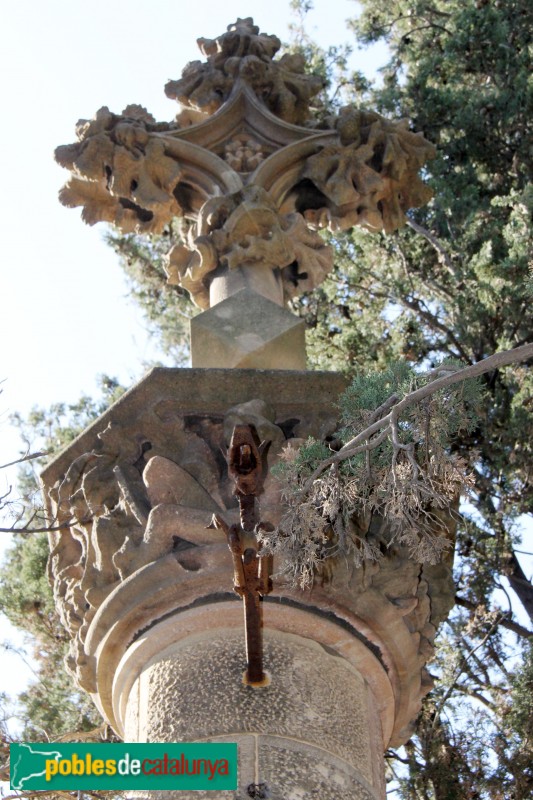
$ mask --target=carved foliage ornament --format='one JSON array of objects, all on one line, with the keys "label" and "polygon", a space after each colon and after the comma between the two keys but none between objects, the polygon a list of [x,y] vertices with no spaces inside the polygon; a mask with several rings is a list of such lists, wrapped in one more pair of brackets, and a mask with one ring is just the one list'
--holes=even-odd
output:
[{"label": "carved foliage ornament", "polygon": [[[157,123],[145,109],[131,104],[119,116],[103,106],[92,121],[81,120],[77,127],[78,142],[57,148],[56,160],[73,174],[59,195],[62,203],[68,207],[82,206],[82,217],[89,225],[101,221],[112,222],[126,232],[160,233],[175,217],[187,217],[197,225],[187,241],[172,254],[168,278],[188,289],[197,305],[206,308],[212,272],[250,264],[282,270],[285,298],[317,286],[332,266],[332,258],[313,229],[345,230],[355,225],[391,232],[404,224],[406,210],[426,203],[432,195],[417,173],[426,161],[434,155],[434,147],[420,134],[409,132],[406,121],[390,122],[377,113],[344,107],[324,131],[313,127],[311,101],[322,87],[321,79],[305,74],[302,58],[289,54],[273,59],[281,44],[276,37],[260,33],[250,18],[240,19],[216,40],[198,40],[206,61],[187,64],[180,80],[168,82],[165,93],[178,100],[183,110],[172,123]],[[240,219],[237,207],[242,201],[253,210],[247,223]]]},{"label": "carved foliage ornament", "polygon": [[215,113],[228,99],[238,78],[247,84],[273,114],[290,123],[298,125],[304,124],[310,116],[310,101],[324,86],[323,79],[305,73],[305,60],[303,56],[286,54],[276,61],[272,60],[282,45],[278,37],[261,33],[251,18],[239,19],[227,28],[227,32],[213,40],[202,38],[198,39],[198,45],[203,55],[207,56],[207,62],[194,61],[188,64],[183,71],[181,79],[168,82],[164,89],[167,96],[178,101],[181,105],[205,116]]},{"label": "carved foliage ornament", "polygon": [[344,107],[335,121],[335,126],[339,134],[339,142],[325,147],[308,159],[302,173],[325,198],[324,206],[304,211],[306,221],[317,227],[327,227],[331,230],[345,230],[357,225],[390,233],[405,224],[405,210],[423,205],[431,199],[432,193],[419,177],[418,172],[427,160],[434,155],[434,147],[420,135],[409,132],[407,121],[390,122],[375,112],[361,111],[352,107]]},{"label": "carved foliage ornament", "polygon": [[280,271],[286,300],[320,284],[331,268],[332,258],[331,248],[326,245],[318,233],[309,228],[300,213],[280,214],[266,191],[258,187],[249,186],[234,194],[215,198],[204,205],[187,244],[174,246],[169,255],[167,282],[185,287],[195,299],[196,304],[205,309],[209,307],[209,295],[206,277],[221,264],[231,270],[245,266]]}]

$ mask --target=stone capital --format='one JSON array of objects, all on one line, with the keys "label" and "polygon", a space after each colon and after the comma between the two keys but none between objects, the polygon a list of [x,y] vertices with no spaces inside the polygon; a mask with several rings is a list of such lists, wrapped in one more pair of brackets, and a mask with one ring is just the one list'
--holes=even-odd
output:
[{"label": "stone capital", "polygon": [[[155,369],[46,468],[43,477],[51,512],[61,522],[70,521],[70,530],[53,536],[50,567],[58,609],[73,638],[69,666],[80,686],[91,693],[104,716],[119,733],[124,735],[127,698],[136,677],[123,666],[154,658],[167,646],[187,646],[191,638],[215,636],[218,627],[230,628],[241,643],[243,670],[245,662],[241,603],[232,590],[232,559],[222,532],[208,528],[213,512],[232,523],[238,519],[238,508],[223,456],[235,424],[253,424],[261,442],[269,442],[266,479],[260,500],[261,518],[276,526],[283,508],[277,482],[271,471],[287,441],[299,442],[310,436],[325,440],[336,430],[335,401],[345,382],[338,374],[250,370]],[[383,747],[400,744],[409,738],[422,698],[432,685],[425,666],[432,653],[436,626],[446,615],[453,599],[450,562],[432,566],[415,563],[400,546],[387,547],[387,527],[376,517],[368,534],[383,547],[384,558],[355,567],[340,561],[307,592],[274,579],[274,592],[263,601],[265,632],[310,638],[354,667],[376,698]]]}]

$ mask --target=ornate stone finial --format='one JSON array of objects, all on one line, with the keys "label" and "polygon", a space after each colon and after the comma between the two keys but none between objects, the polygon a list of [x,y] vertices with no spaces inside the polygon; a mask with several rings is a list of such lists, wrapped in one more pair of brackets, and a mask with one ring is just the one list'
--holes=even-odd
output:
[{"label": "ornate stone finial", "polygon": [[[210,314],[209,308],[236,299],[190,331],[211,330],[217,346],[204,347],[192,342],[193,366],[250,366],[273,369],[271,348],[278,350],[280,330],[290,332],[277,369],[305,368],[304,332],[296,330],[292,318],[281,325],[258,325],[257,320],[273,319],[270,302],[282,306],[289,299],[320,284],[333,266],[333,253],[320,236],[319,229],[345,230],[355,226],[390,232],[404,225],[406,209],[424,204],[432,194],[417,174],[434,149],[421,135],[408,131],[406,122],[391,122],[374,113],[347,106],[330,119],[327,130],[313,128],[311,101],[323,85],[319,77],[306,75],[301,57],[287,54],[275,60],[280,44],[278,37],[260,33],[251,18],[240,19],[218,38],[198,40],[206,61],[187,64],[180,80],[167,83],[166,94],[177,99],[184,109],[173,123],[158,123],[144,108],[131,104],[119,116],[102,107],[92,121],[82,120],[77,125],[78,143],[57,148],[56,159],[73,174],[59,196],[66,206],[83,206],[82,218],[91,225],[98,221],[113,222],[125,232],[160,233],[175,217],[189,220],[188,236],[168,254],[167,280],[188,290],[196,304]],[[295,335],[302,350],[297,357],[292,351]],[[240,346],[227,349],[227,342],[236,340]],[[250,291],[259,297],[250,304]]]},{"label": "ornate stone finial", "polygon": [[280,305],[293,296],[318,286],[333,265],[332,253],[316,231],[321,228],[346,230],[355,225],[390,232],[404,225],[406,210],[426,203],[432,194],[417,173],[435,149],[422,135],[408,131],[406,122],[390,122],[376,113],[349,106],[330,119],[327,130],[313,128],[311,101],[323,85],[319,77],[306,75],[301,56],[286,54],[275,60],[280,44],[278,37],[261,33],[251,18],[239,19],[216,39],[199,39],[199,47],[208,60],[189,63],[179,80],[167,83],[166,92],[184,107],[174,123],[157,123],[145,109],[131,104],[118,116],[103,106],[92,121],[82,120],[77,125],[78,143],[57,148],[56,159],[73,174],[59,196],[64,206],[82,206],[82,217],[87,223],[112,222],[126,232],[160,233],[176,216],[193,222],[187,239],[169,255],[168,280],[187,289],[198,306],[205,309],[246,288]]}]

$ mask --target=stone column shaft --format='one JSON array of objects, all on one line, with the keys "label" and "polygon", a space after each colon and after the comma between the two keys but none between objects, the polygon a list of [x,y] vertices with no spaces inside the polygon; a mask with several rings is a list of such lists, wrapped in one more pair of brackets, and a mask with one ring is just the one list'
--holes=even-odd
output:
[{"label": "stone column shaft", "polygon": [[[263,796],[275,800],[297,800],[315,796],[323,800],[378,800],[384,797],[382,721],[375,692],[379,681],[392,694],[384,669],[377,663],[372,667],[383,672],[380,679],[374,674],[372,688],[358,669],[333,648],[308,637],[266,628],[264,654],[269,681],[265,687],[253,688],[243,682],[244,650],[243,632],[236,627],[219,627],[183,636],[184,628],[205,627],[205,610],[190,612],[186,621],[177,618],[159,624],[143,635],[125,656],[116,673],[113,701],[124,726],[123,735],[126,741],[237,742],[239,755],[238,791],[205,795],[217,800]],[[235,609],[210,606],[209,613],[227,622],[237,622]],[[175,792],[176,800],[194,800],[196,793]],[[369,670],[364,655],[358,666]],[[315,620],[316,629],[321,627],[320,620]],[[346,636],[338,630],[337,638]]]}]

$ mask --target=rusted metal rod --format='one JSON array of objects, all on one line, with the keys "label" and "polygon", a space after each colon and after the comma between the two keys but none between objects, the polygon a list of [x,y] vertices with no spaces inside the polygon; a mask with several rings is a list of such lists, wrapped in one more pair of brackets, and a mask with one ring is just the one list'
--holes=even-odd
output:
[{"label": "rusted metal rod", "polygon": [[248,548],[244,553],[243,560],[246,587],[243,594],[247,661],[246,680],[251,685],[263,683],[265,677],[263,666],[263,628],[262,609],[259,592],[258,569],[260,560],[252,548]]},{"label": "rusted metal rod", "polygon": [[233,560],[234,580],[234,591],[243,598],[247,665],[244,680],[251,685],[261,685],[266,681],[263,666],[263,627],[261,597],[272,591],[272,557],[259,555],[260,546],[257,540],[256,531],[260,526],[258,518],[256,497],[263,490],[260,444],[254,427],[250,425],[238,425],[234,428],[227,455],[228,471],[235,484],[235,494],[239,502],[240,525],[228,525],[218,514],[213,517],[212,526],[224,531]]}]

